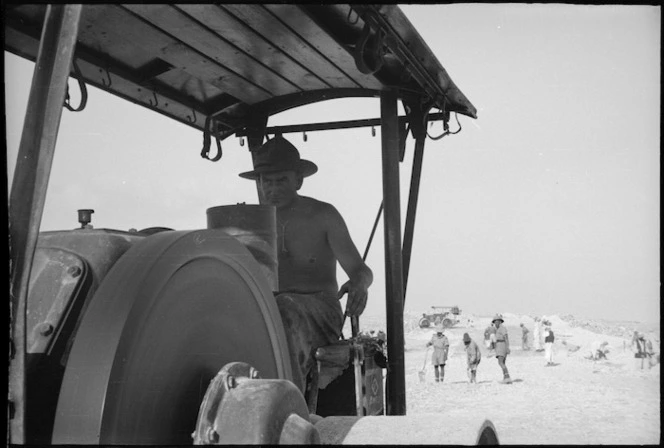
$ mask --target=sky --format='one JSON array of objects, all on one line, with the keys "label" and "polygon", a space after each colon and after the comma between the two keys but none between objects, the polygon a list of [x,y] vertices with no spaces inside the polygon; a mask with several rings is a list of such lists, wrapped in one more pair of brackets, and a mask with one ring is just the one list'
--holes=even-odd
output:
[{"label": "sky", "polygon": [[[479,112],[477,120],[460,115],[461,132],[436,141],[427,139],[405,310],[409,312],[428,312],[431,306],[459,306],[463,312],[484,315],[507,312],[537,315],[563,314],[617,320],[659,321],[660,309],[660,75],[661,9],[657,6],[530,4],[448,4],[400,6],[454,81]],[[224,157],[216,164],[201,158],[202,133],[89,86],[88,106],[78,114],[64,109],[41,227],[43,231],[77,228],[77,209],[93,208],[92,223],[96,228],[125,230],[164,226],[180,230],[205,228],[207,207],[257,201],[255,183],[239,178],[238,173],[252,169],[247,147],[233,137],[222,142]],[[299,148],[303,158],[316,162],[320,171],[305,181],[300,193],[334,204],[343,215],[360,253],[364,252],[382,196],[380,128],[373,138],[370,129],[313,132],[284,135]],[[34,64],[5,52],[5,91],[8,186],[11,182]],[[380,117],[379,99],[331,100],[273,117],[267,125],[276,125]],[[366,261],[375,274],[365,315],[385,315],[384,236],[382,219]],[[401,170],[402,226],[405,216],[414,142],[409,138]],[[429,130],[433,136],[441,132],[439,122]],[[339,285],[347,279],[339,269]]]}]

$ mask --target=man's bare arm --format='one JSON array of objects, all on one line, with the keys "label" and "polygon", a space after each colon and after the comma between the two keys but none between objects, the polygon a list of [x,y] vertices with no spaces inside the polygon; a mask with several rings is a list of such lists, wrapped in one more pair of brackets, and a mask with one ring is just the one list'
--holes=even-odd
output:
[{"label": "man's bare arm", "polygon": [[328,240],[333,253],[350,279],[340,288],[339,295],[339,299],[344,293],[348,293],[347,312],[350,316],[362,314],[366,306],[368,295],[368,289],[373,281],[373,274],[371,270],[362,259],[356,247],[351,238],[347,227],[343,218],[335,208],[329,204],[329,209],[325,212],[327,228]]}]

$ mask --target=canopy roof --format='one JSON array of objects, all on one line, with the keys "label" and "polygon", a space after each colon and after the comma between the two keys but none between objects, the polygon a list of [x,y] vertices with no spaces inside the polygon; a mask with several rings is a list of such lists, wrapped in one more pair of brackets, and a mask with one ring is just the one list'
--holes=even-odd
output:
[{"label": "canopy roof", "polygon": [[[476,109],[456,86],[435,56],[399,8],[395,5],[191,4],[105,4],[83,6],[72,75],[90,84],[203,131],[207,117],[212,117],[212,132],[222,139],[244,128],[258,116],[269,116],[297,106],[333,98],[378,96],[385,89],[398,89],[400,97],[426,102],[447,112],[456,112],[476,118]],[[36,60],[47,5],[5,5],[5,49],[32,61]]]}]

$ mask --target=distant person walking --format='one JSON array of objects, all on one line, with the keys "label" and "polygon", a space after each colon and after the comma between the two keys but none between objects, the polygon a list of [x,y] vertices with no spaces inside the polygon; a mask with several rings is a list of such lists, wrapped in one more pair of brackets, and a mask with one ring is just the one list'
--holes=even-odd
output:
[{"label": "distant person walking", "polygon": [[512,382],[506,364],[507,355],[511,353],[509,345],[509,341],[507,328],[501,324],[505,323],[502,315],[498,314],[493,317],[492,324],[496,327],[495,336],[495,352],[498,363],[503,373],[503,382],[508,384]]},{"label": "distant person walking", "polygon": [[554,365],[553,358],[553,345],[555,338],[554,333],[549,322],[546,322],[545,325],[544,337],[545,347],[545,358],[547,362],[547,366],[551,366]]},{"label": "distant person walking", "polygon": [[542,345],[541,336],[542,338],[542,322],[540,317],[536,316],[535,318],[534,331],[534,345],[535,351],[539,352],[543,350]]},{"label": "distant person walking", "polygon": [[447,337],[443,333],[443,326],[436,326],[436,334],[432,336],[432,339],[427,343],[426,347],[433,346],[434,350],[432,356],[432,365],[434,366],[435,374],[435,382],[443,382],[444,376],[444,371],[449,349],[449,342]]},{"label": "distant person walking", "polygon": [[526,351],[530,349],[529,347],[528,338],[529,331],[526,326],[522,323],[520,323],[520,326],[522,330],[522,350]]},{"label": "distant person walking", "polygon": [[463,340],[467,356],[467,371],[468,369],[470,383],[476,383],[476,371],[479,364],[481,360],[481,353],[479,348],[477,344],[473,341],[471,339],[468,333],[463,333]]}]

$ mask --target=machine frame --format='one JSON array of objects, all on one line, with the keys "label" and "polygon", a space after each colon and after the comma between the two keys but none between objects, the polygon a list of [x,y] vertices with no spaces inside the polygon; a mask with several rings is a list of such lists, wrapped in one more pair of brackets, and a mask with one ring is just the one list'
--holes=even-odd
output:
[{"label": "machine frame", "polygon": [[[216,161],[222,158],[222,140],[232,135],[247,138],[249,152],[256,151],[267,134],[311,131],[377,125],[381,126],[388,364],[386,415],[406,415],[403,313],[412,248],[427,122],[441,119],[447,131],[451,112],[477,118],[475,108],[460,91],[404,14],[394,5],[137,5],[11,5],[5,5],[5,50],[36,62],[9,203],[9,225],[11,268],[11,356],[9,384],[11,401],[10,443],[25,443],[24,418],[26,335],[26,308],[27,292],[63,106],[67,101],[68,78],[75,78],[83,90],[89,84],[201,131],[206,139],[201,156]],[[380,118],[350,122],[306,123],[289,127],[267,128],[267,119],[278,112],[329,99],[353,97],[380,97]],[[399,164],[405,155],[405,138],[409,131],[416,140],[405,225],[401,224]],[[398,100],[405,106],[406,116],[398,117]],[[217,154],[210,156],[212,138],[217,142]]]}]

